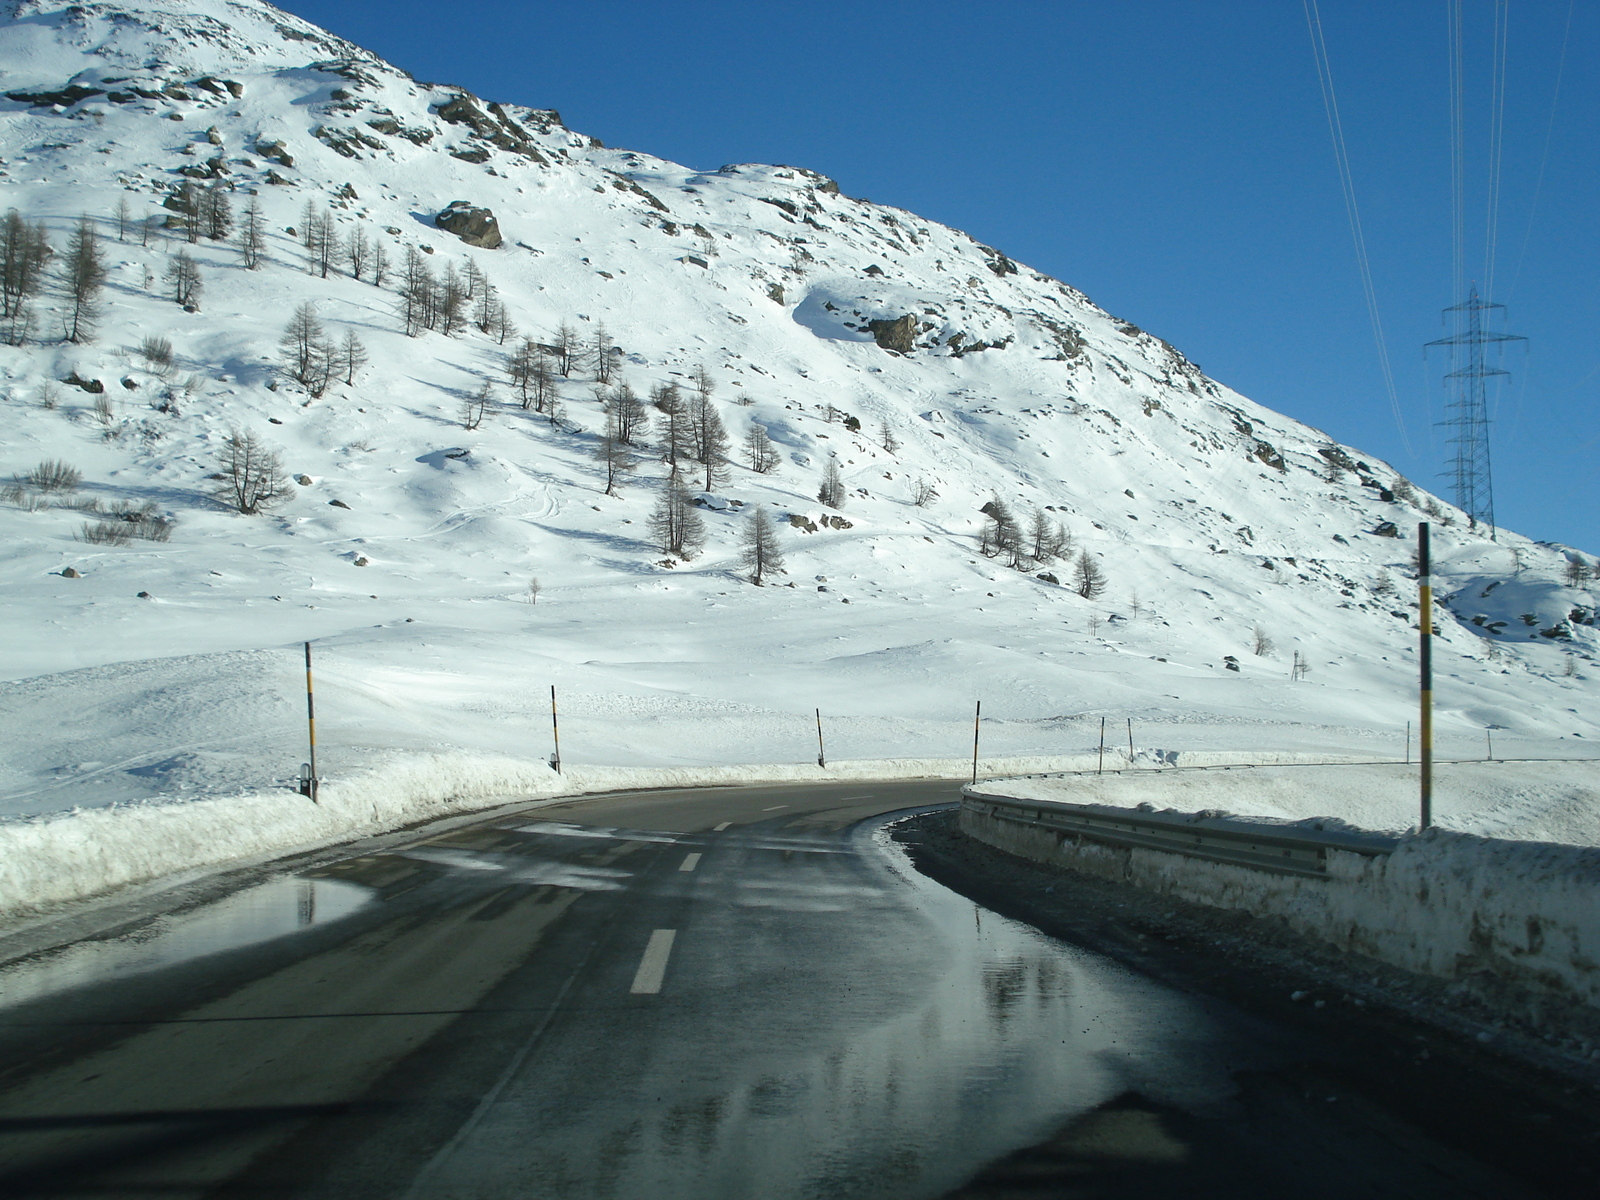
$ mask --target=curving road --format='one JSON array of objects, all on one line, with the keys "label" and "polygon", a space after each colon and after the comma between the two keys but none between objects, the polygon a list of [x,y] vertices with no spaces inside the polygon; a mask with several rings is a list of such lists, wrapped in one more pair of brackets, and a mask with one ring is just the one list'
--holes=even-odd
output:
[{"label": "curving road", "polygon": [[[1437,1150],[1350,1103],[1335,1122],[1297,1095],[1255,1101],[1268,1123],[1219,1158],[1215,1138],[1184,1133],[1240,1108],[1241,1083],[1305,1055],[1300,1036],[1162,984],[980,907],[918,873],[888,833],[888,814],[956,800],[956,784],[852,784],[621,794],[498,811],[446,831],[391,837],[243,879],[227,894],[0,967],[0,1195],[90,1198],[290,1196],[322,1199],[852,1197],[1197,1195],[1531,1196],[1461,1155]],[[1196,1164],[1191,1186],[1168,1192],[1103,1168],[1112,1159],[1170,1173]]]}]

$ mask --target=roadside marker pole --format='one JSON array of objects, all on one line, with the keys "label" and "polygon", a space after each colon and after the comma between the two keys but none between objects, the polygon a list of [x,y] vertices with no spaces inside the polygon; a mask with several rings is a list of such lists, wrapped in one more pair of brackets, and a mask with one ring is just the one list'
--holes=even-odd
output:
[{"label": "roadside marker pole", "polygon": [[1103,773],[1103,765],[1105,742],[1105,733],[1106,719],[1103,715],[1100,724],[1099,756],[1097,766],[1097,774]]},{"label": "roadside marker pole", "polygon": [[819,751],[817,761],[819,768],[826,769],[826,763],[825,748],[820,717],[820,708],[814,709],[815,715],[818,745]]},{"label": "roadside marker pole", "polygon": [[1493,761],[1492,729],[1486,728],[1485,732],[1487,745],[1487,754],[1486,761]]},{"label": "roadside marker pole", "polygon": [[553,742],[554,750],[550,762],[552,769],[558,773],[562,771],[560,754],[556,686],[551,684],[551,711]]},{"label": "roadside marker pole", "polygon": [[1427,829],[1432,823],[1433,713],[1432,650],[1432,629],[1433,625],[1431,573],[1430,524],[1424,522],[1418,524],[1418,559],[1420,602],[1420,715],[1419,738],[1420,760],[1420,828]]},{"label": "roadside marker pole", "polygon": [[972,783],[977,783],[978,773],[979,738],[979,726],[981,718],[981,700],[976,701],[974,727],[972,776]]},{"label": "roadside marker pole", "polygon": [[1411,721],[1406,722],[1405,748],[1405,763],[1409,766],[1411,759]]},{"label": "roadside marker pole", "polygon": [[309,761],[306,767],[306,773],[301,786],[301,793],[311,799],[314,803],[318,803],[317,795],[319,783],[317,766],[311,644],[308,640],[304,645],[308,726]]},{"label": "roadside marker pole", "polygon": [[1128,760],[1130,769],[1132,768],[1134,756],[1134,746],[1131,727],[1131,718],[1127,718],[1128,748]]}]

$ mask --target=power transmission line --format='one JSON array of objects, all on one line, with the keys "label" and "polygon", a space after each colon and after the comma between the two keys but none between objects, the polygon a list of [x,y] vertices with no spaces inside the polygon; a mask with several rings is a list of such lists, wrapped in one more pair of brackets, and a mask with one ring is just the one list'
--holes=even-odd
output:
[{"label": "power transmission line", "polygon": [[1522,271],[1534,226],[1550,154],[1565,66],[1567,60],[1571,29],[1576,0],[1570,0],[1553,89],[1550,115],[1529,213],[1529,217],[1512,282],[1506,294],[1506,301],[1510,301],[1516,290]]},{"label": "power transmission line", "polygon": [[1502,169],[1509,12],[1508,0],[1496,0],[1493,16],[1493,36],[1491,56],[1491,82],[1488,169],[1488,191],[1485,221],[1484,293],[1492,297],[1496,266]]},{"label": "power transmission line", "polygon": [[[1452,296],[1464,295],[1466,279],[1465,258],[1465,192],[1464,41],[1462,0],[1448,0],[1446,7],[1448,29],[1450,146],[1451,150],[1451,194]],[[1453,333],[1461,333],[1460,313],[1455,313]]]},{"label": "power transmission line", "polygon": [[1303,0],[1314,53],[1321,93],[1327,117],[1364,295],[1373,332],[1382,376],[1398,431],[1408,455],[1414,453],[1405,425],[1394,381],[1362,227],[1324,34],[1317,0]]}]

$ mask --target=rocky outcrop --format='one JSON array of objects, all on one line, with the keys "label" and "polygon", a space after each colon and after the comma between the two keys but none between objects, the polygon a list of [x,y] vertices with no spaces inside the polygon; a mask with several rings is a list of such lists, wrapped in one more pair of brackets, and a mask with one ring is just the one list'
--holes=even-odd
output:
[{"label": "rocky outcrop", "polygon": [[866,321],[866,326],[880,347],[903,354],[909,354],[914,347],[918,326],[917,318],[910,313],[891,320],[879,319]]},{"label": "rocky outcrop", "polygon": [[459,200],[453,202],[435,218],[435,225],[453,234],[468,245],[491,249],[500,247],[503,240],[497,220],[490,209],[474,206],[467,201]]},{"label": "rocky outcrop", "polygon": [[539,153],[528,135],[500,104],[489,104],[489,114],[478,107],[473,97],[466,93],[458,93],[437,108],[437,114],[442,121],[467,126],[478,137],[500,148],[542,164],[548,161]]},{"label": "rocky outcrop", "polygon": [[55,92],[9,92],[5,94],[8,99],[35,107],[71,107],[83,99],[102,94],[102,90],[75,85],[71,85]]}]

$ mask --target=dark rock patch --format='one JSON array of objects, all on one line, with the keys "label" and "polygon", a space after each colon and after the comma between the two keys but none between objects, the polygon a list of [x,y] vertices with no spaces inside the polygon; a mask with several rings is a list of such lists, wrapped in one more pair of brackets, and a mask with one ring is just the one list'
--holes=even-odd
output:
[{"label": "dark rock patch", "polygon": [[881,348],[904,354],[910,353],[914,347],[919,323],[914,315],[907,314],[891,320],[885,319],[870,320],[866,323],[876,342]]},{"label": "dark rock patch", "polygon": [[501,246],[503,239],[496,218],[490,209],[474,206],[467,201],[459,200],[453,202],[435,218],[435,225],[453,234],[468,245],[491,249]]}]

